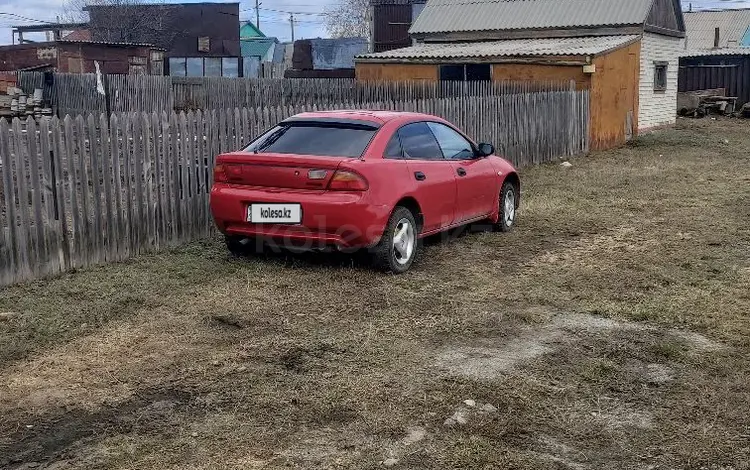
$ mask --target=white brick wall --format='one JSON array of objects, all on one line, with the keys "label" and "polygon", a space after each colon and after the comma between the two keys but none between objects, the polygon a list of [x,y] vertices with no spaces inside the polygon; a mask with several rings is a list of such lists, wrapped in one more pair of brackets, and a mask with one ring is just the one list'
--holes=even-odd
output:
[{"label": "white brick wall", "polygon": [[[638,122],[639,130],[651,128],[658,126],[676,123],[676,104],[678,81],[679,53],[684,47],[683,39],[660,35],[646,32],[642,38],[641,52],[639,103]],[[667,91],[659,92],[654,91],[654,61],[668,62],[667,79]]]}]

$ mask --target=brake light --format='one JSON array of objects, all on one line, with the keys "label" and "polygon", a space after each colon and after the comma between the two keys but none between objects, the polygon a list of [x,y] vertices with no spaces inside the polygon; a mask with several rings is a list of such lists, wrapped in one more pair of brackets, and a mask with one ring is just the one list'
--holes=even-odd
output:
[{"label": "brake light", "polygon": [[367,180],[359,174],[349,171],[337,170],[332,177],[327,188],[330,190],[361,191],[367,190],[369,186]]},{"label": "brake light", "polygon": [[221,164],[216,164],[214,168],[214,173],[213,171],[214,179],[214,183],[224,183],[228,182],[227,174],[223,165]]}]

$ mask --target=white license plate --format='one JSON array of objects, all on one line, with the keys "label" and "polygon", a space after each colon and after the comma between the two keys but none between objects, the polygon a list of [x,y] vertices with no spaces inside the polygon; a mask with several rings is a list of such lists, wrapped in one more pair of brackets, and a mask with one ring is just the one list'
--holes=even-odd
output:
[{"label": "white license plate", "polygon": [[302,210],[300,204],[277,203],[262,203],[258,204],[252,204],[248,206],[247,213],[247,221],[252,223],[295,224],[300,224],[302,221]]}]

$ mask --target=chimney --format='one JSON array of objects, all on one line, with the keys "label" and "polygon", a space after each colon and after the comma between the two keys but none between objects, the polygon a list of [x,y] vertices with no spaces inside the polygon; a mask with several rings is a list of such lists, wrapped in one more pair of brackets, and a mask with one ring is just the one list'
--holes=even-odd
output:
[{"label": "chimney", "polygon": [[714,44],[714,48],[719,48],[720,40],[720,28],[718,27],[715,28]]}]

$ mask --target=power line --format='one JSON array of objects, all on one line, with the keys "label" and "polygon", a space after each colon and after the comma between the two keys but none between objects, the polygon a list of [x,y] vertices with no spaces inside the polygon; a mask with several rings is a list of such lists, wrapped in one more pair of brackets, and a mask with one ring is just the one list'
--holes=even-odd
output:
[{"label": "power line", "polygon": [[35,19],[27,17],[13,13],[5,12],[0,12],[0,15],[13,17],[26,21],[36,22],[41,23],[52,24],[51,22],[43,20]]},{"label": "power line", "polygon": [[[262,11],[266,11],[271,12],[288,15],[292,14],[295,15],[301,15],[322,16],[326,16],[327,14],[323,12],[302,12],[282,10],[273,9],[269,8],[259,7],[258,9]],[[255,8],[246,9],[240,11],[242,12],[246,12],[255,10]]]}]

